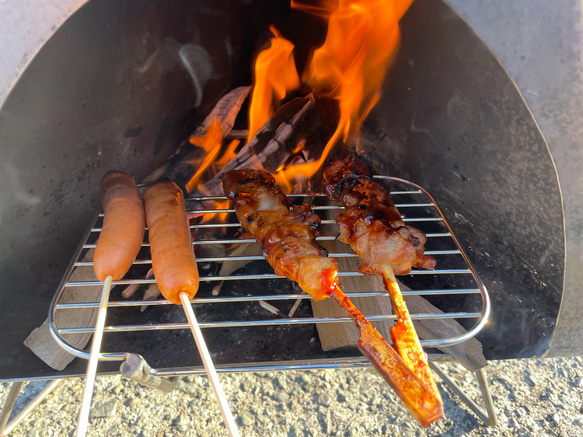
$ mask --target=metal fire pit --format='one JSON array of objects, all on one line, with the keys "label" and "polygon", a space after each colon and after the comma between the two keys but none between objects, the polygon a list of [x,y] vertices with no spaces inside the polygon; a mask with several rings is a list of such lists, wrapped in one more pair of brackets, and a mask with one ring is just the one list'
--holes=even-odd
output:
[{"label": "metal fire pit", "polygon": [[[223,254],[225,245],[256,244],[253,239],[238,239],[231,236],[240,226],[234,214],[229,214],[227,220],[216,223],[191,224],[197,235],[194,242],[200,274],[201,288],[192,303],[219,371],[228,372],[263,369],[297,369],[356,366],[369,365],[356,349],[326,352],[321,349],[315,327],[318,323],[352,323],[349,317],[315,318],[308,303],[311,298],[290,281],[275,274],[261,255],[235,256],[208,256],[209,249]],[[415,270],[399,279],[411,289],[402,294],[423,296],[444,312],[437,314],[412,314],[413,320],[456,319],[466,327],[467,332],[451,338],[424,338],[421,343],[425,348],[452,345],[473,337],[486,323],[489,311],[488,294],[431,196],[421,187],[401,179],[378,176],[392,187],[392,198],[404,217],[404,221],[427,233],[426,253],[437,258],[437,268],[433,271]],[[124,361],[128,353],[139,354],[155,368],[152,373],[163,376],[203,372],[182,309],[162,299],[153,301],[121,298],[122,287],[132,284],[152,284],[155,279],[143,279],[151,266],[149,245],[146,241],[133,267],[123,280],[115,281],[109,304],[101,357],[103,361]],[[73,301],[64,298],[68,292],[75,291],[80,295],[102,289],[102,283],[94,278],[92,257],[102,220],[99,215],[80,247],[51,305],[48,322],[54,336],[63,348],[81,358],[89,358],[89,352],[70,346],[71,336],[93,333],[94,328],[89,320],[85,326],[65,327],[59,324],[59,315],[66,311],[78,311],[98,307],[99,302]],[[298,201],[310,201],[316,213],[322,215],[322,234],[318,239],[323,245],[336,239],[337,226],[333,218],[344,208],[331,202],[322,194],[298,194],[288,196]],[[187,210],[200,215],[235,212],[213,206],[225,201],[225,197],[187,198]],[[340,271],[340,277],[354,276],[363,278],[363,289],[358,293],[346,293],[351,297],[367,298],[380,296],[390,299],[386,291],[367,289],[365,277],[357,271]],[[301,303],[293,317],[282,317],[267,311],[258,304],[265,301],[287,313],[298,299]],[[246,265],[228,276],[215,275],[221,263],[243,260]],[[329,254],[336,258],[358,257],[349,247]],[[378,313],[368,316],[369,320],[395,320],[395,315]],[[224,284],[218,296],[212,296],[212,289],[220,282]],[[216,238],[203,240],[197,239],[201,232],[206,239],[210,230]],[[80,274],[94,279],[75,280],[74,276]],[[105,365],[100,371],[111,371],[114,367]],[[147,311],[139,311],[145,304]],[[202,202],[208,207],[201,210]]]}]

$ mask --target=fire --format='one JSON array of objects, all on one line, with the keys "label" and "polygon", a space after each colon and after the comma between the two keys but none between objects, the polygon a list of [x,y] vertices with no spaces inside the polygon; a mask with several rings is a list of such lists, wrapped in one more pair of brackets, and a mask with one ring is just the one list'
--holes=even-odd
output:
[{"label": "fire", "polygon": [[[236,156],[236,150],[240,143],[237,139],[231,141],[222,154],[223,144],[223,132],[220,122],[215,118],[203,136],[191,138],[190,142],[195,145],[201,147],[207,152],[203,161],[200,165],[196,172],[186,185],[186,188],[189,193],[200,187],[204,181],[202,177],[208,169],[212,166],[215,172],[221,169]],[[226,221],[228,213],[203,214],[201,223],[208,222],[216,218],[220,221]],[[215,209],[227,209],[229,205],[229,201],[217,202]],[[197,217],[196,213],[193,217]]]},{"label": "fire", "polygon": [[215,118],[205,133],[204,137],[191,138],[190,141],[193,144],[203,148],[207,153],[203,162],[193,176],[186,185],[187,192],[192,192],[197,186],[204,173],[215,160],[221,150],[223,137],[222,128],[219,121]]},{"label": "fire", "polygon": [[258,55],[255,65],[255,81],[249,113],[249,123],[248,142],[252,139],[255,134],[271,116],[275,110],[277,105],[286,95],[288,91],[298,88],[300,83],[293,55],[294,45],[280,35],[278,31],[273,26],[269,28],[274,35],[271,41],[271,46]]},{"label": "fire", "polygon": [[232,140],[227,149],[221,158],[215,163],[216,167],[220,170],[233,159],[236,157],[236,150],[240,144],[241,141],[237,139]]},{"label": "fire", "polygon": [[338,8],[338,0],[322,0],[320,5],[312,3],[314,2],[312,0],[309,4],[305,4],[300,1],[291,0],[291,8],[303,11],[327,20],[329,19],[332,12]]},{"label": "fire", "polygon": [[[303,79],[311,85],[316,95],[337,100],[339,105],[340,115],[338,126],[326,145],[319,159],[315,162],[279,169],[276,173],[277,180],[289,189],[293,178],[309,178],[324,164],[330,151],[340,141],[347,142],[360,128],[361,124],[380,98],[381,85],[396,51],[399,40],[399,31],[398,22],[413,0],[323,0],[319,5],[307,4],[292,0],[292,7],[325,18],[329,18],[327,35],[324,44],[314,52],[312,59],[303,75]],[[265,122],[271,114],[271,94],[256,103],[253,93],[253,108],[258,113],[261,106],[265,111],[261,123]],[[250,130],[250,139],[258,128],[257,124],[259,119],[255,118],[256,122]],[[262,66],[261,70],[265,72],[279,68]],[[266,78],[256,73],[256,78],[266,82]],[[276,94],[281,99],[286,93],[281,92]],[[289,54],[292,47],[290,42]]]},{"label": "fire", "polygon": [[304,138],[298,142],[298,143],[294,149],[291,153],[287,161],[278,168],[276,170],[273,176],[275,177],[276,183],[283,192],[288,194],[293,192],[294,185],[292,179],[287,177],[284,171],[284,169],[288,164],[292,164],[294,160],[295,160],[301,156],[305,162],[305,159],[301,153],[303,150],[306,142]]},{"label": "fire", "polygon": [[[288,192],[293,189],[295,182],[308,180],[325,162],[331,150],[337,143],[349,141],[358,131],[363,121],[380,98],[381,85],[395,53],[399,39],[398,22],[413,0],[323,0],[313,3],[291,0],[292,7],[328,20],[328,29],[325,41],[315,52],[302,75],[303,81],[311,86],[316,97],[337,100],[340,114],[337,127],[317,161],[305,163],[300,154],[305,142],[300,141],[288,161],[275,171],[275,177],[281,187]],[[270,27],[273,36],[270,46],[259,54],[255,63],[255,81],[249,111],[248,142],[272,115],[288,93],[300,87],[300,79],[294,59],[294,45],[282,36],[276,28]],[[223,133],[219,122],[216,118],[202,137],[190,139],[192,143],[203,148],[207,153],[195,174],[185,186],[190,193],[200,186],[202,177],[210,170],[218,171],[234,158],[240,142],[236,139],[227,146],[223,146]],[[205,221],[210,220],[211,216],[207,214]]]},{"label": "fire", "polygon": [[[209,222],[214,219],[217,218],[219,223],[224,223],[226,222],[228,217],[228,213],[214,213],[210,214],[206,214],[203,218],[202,222],[200,223]],[[228,200],[224,200],[226,201],[217,201],[216,204],[215,208],[218,209],[228,209],[230,205],[230,201]]]}]

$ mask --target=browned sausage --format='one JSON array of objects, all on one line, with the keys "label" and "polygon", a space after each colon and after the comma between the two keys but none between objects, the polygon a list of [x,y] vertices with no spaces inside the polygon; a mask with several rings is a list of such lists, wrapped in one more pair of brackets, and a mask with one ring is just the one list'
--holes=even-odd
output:
[{"label": "browned sausage", "polygon": [[98,279],[103,282],[107,276],[112,276],[114,280],[122,278],[130,268],[140,250],[145,230],[145,222],[143,202],[139,194],[136,182],[130,175],[117,171],[113,171],[106,174],[101,181],[102,202],[104,210],[104,217],[102,229],[96,248],[94,256],[94,270]]},{"label": "browned sausage", "polygon": [[144,195],[147,225],[149,230],[149,238],[153,268],[155,277],[161,292],[168,301],[180,305],[181,303],[179,296],[180,292],[187,292],[191,299],[196,294],[199,284],[199,276],[192,244],[183,194],[179,187],[172,181],[167,180],[156,183],[149,188]]}]

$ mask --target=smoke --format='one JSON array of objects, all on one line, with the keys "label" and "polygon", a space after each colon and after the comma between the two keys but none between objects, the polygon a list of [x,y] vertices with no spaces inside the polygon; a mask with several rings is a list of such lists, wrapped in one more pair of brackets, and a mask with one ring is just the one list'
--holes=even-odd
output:
[{"label": "smoke", "polygon": [[183,65],[191,77],[195,93],[194,107],[198,107],[201,105],[204,92],[204,88],[212,73],[212,63],[209,53],[201,46],[194,44],[188,44],[180,47],[178,51],[179,57]]}]

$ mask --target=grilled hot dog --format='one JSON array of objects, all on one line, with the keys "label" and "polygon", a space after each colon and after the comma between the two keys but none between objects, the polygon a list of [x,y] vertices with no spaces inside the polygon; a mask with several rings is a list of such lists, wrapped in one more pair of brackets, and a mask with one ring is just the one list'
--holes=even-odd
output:
[{"label": "grilled hot dog", "polygon": [[161,292],[167,300],[178,305],[182,304],[178,295],[182,292],[187,292],[191,299],[196,294],[199,284],[199,276],[195,256],[193,252],[191,239],[183,193],[174,182],[168,180],[158,182],[150,187],[144,195],[147,225],[149,230],[149,237],[153,269],[155,277]]},{"label": "grilled hot dog", "polygon": [[107,276],[112,276],[113,280],[121,279],[130,268],[140,250],[144,235],[145,229],[144,207],[135,180],[129,175],[123,172],[113,171],[106,174],[101,181],[102,202],[104,210],[104,217],[102,229],[96,248],[94,256],[94,270],[98,279],[103,282]]}]

